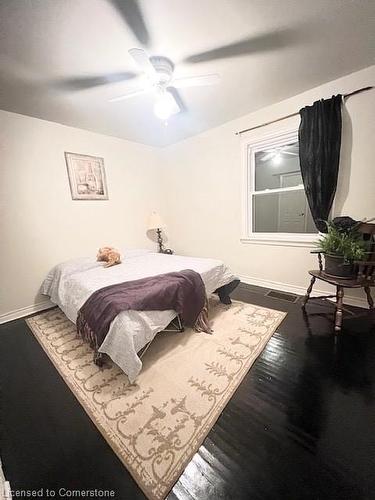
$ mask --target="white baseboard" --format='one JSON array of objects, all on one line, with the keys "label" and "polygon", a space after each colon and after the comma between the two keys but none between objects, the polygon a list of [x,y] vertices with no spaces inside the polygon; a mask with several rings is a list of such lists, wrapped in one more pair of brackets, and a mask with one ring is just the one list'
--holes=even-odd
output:
[{"label": "white baseboard", "polygon": [[[307,278],[306,284],[306,288],[304,287],[268,280],[261,279],[247,276],[243,275],[237,275],[243,283],[272,289],[286,292],[291,293],[298,295],[305,295],[309,282]],[[357,307],[368,308],[368,304],[365,298],[362,299],[357,297],[345,295],[344,298],[344,302],[345,304]],[[314,288],[311,295],[314,296],[327,295],[327,291]]]},{"label": "white baseboard", "polygon": [[1,324],[17,319],[36,313],[41,311],[56,306],[49,300],[47,299],[35,304],[17,309],[4,314],[0,315],[0,324]]}]

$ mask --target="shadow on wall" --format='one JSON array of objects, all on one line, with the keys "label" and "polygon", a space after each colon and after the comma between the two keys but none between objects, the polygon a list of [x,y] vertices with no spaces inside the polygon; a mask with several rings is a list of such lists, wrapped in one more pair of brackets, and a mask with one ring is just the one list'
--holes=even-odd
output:
[{"label": "shadow on wall", "polygon": [[351,165],[353,139],[352,130],[352,121],[345,105],[342,106],[342,124],[343,128],[340,158],[340,164],[334,209],[334,215],[351,215],[342,213],[343,208],[349,193]]}]

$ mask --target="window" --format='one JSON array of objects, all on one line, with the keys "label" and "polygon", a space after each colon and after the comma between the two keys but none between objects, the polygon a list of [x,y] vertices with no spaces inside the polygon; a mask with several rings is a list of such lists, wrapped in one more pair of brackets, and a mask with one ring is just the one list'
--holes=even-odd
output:
[{"label": "window", "polygon": [[244,142],[244,234],[243,241],[259,241],[279,244],[283,242],[303,245],[310,244],[316,239],[318,231],[315,226],[304,191],[299,162],[298,135],[296,130],[254,143]]}]

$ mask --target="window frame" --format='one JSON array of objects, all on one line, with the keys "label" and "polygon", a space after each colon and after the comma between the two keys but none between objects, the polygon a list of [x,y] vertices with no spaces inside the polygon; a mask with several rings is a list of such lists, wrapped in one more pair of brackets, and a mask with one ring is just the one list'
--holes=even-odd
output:
[{"label": "window frame", "polygon": [[255,190],[255,153],[273,147],[282,146],[298,140],[298,128],[289,130],[262,137],[254,140],[247,138],[242,139],[242,214],[242,236],[239,240],[243,243],[248,243],[289,246],[298,246],[310,248],[314,248],[315,244],[319,238],[319,233],[292,233],[274,232],[270,233],[253,231],[253,197],[258,195],[301,190],[301,185],[284,188],[269,189],[258,191]]}]

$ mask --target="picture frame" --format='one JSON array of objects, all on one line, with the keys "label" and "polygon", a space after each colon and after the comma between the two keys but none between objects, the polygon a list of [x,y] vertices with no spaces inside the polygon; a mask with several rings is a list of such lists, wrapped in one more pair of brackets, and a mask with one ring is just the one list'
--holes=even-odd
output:
[{"label": "picture frame", "polygon": [[81,154],[69,152],[65,152],[65,157],[72,199],[75,200],[108,200],[108,192],[103,158],[99,157]]}]

